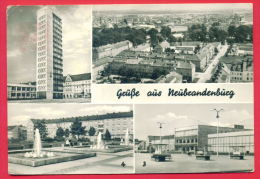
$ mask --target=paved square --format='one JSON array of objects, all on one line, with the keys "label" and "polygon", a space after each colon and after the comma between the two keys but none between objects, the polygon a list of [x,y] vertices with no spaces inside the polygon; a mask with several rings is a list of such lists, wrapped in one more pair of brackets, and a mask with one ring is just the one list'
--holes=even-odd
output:
[{"label": "paved square", "polygon": [[[245,156],[245,160],[238,160],[230,159],[229,156],[220,156],[218,157],[214,155],[212,156],[210,161],[196,160],[195,155],[189,156],[185,154],[172,154],[172,160],[163,162],[158,162],[151,160],[151,154],[143,153],[135,153],[135,165],[136,173],[205,173],[228,172],[253,172],[254,168],[254,156]],[[146,161],[146,165],[147,166],[143,167],[143,161]]]},{"label": "paved square", "polygon": [[[37,167],[33,167],[16,164],[9,163],[8,166],[9,174],[23,175],[44,174],[116,174],[133,173],[134,169],[133,164],[134,164],[133,151],[125,151],[111,154],[107,153],[97,153],[97,157],[94,157],[83,159],[72,161],[53,164]],[[126,166],[122,168],[121,164],[124,160]]]}]

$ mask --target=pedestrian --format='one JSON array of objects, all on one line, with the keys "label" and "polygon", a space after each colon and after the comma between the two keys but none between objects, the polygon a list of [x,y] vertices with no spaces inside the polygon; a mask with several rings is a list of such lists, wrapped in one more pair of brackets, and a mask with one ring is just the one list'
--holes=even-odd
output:
[{"label": "pedestrian", "polygon": [[143,161],[143,167],[146,167],[146,161]]},{"label": "pedestrian", "polygon": [[126,165],[124,162],[124,160],[121,164],[122,167],[125,167]]}]

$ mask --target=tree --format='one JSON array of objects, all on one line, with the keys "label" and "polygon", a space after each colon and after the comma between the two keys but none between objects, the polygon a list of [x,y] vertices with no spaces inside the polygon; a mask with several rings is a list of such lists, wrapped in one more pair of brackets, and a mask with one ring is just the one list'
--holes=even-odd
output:
[{"label": "tree", "polygon": [[167,53],[174,53],[175,51],[175,50],[170,48],[166,48],[165,51]]},{"label": "tree", "polygon": [[197,54],[201,48],[199,45],[197,45],[194,50],[194,53]]},{"label": "tree", "polygon": [[78,140],[80,135],[85,135],[86,132],[85,128],[87,127],[82,126],[82,122],[79,121],[77,117],[76,119],[72,124],[70,128],[71,128],[70,132],[72,133],[70,134],[77,136],[77,138]]},{"label": "tree", "polygon": [[65,136],[65,130],[64,132],[63,128],[59,127],[56,131],[56,137],[59,139],[63,138],[64,134]]},{"label": "tree", "polygon": [[243,43],[244,42],[252,39],[252,27],[251,27],[244,25],[240,25],[240,26],[236,28],[236,31],[234,37],[235,35],[235,41],[241,43]]},{"label": "tree", "polygon": [[162,36],[166,39],[170,37],[171,33],[171,29],[167,26],[163,26],[160,33],[161,33]]},{"label": "tree", "polygon": [[94,136],[96,132],[96,129],[95,128],[91,126],[88,132],[89,136]]},{"label": "tree", "polygon": [[203,24],[194,24],[190,27],[189,27],[188,31],[190,39],[194,41],[200,41],[205,42],[207,39],[207,29],[205,25]]},{"label": "tree", "polygon": [[233,25],[232,25],[228,27],[228,34],[230,37],[234,37],[236,32],[236,27]]},{"label": "tree", "polygon": [[125,19],[123,20],[126,25],[128,24],[128,23],[127,19]]},{"label": "tree", "polygon": [[104,135],[104,139],[107,140],[111,140],[111,135],[108,129],[106,129],[106,131]]},{"label": "tree", "polygon": [[70,130],[69,129],[65,129],[64,134],[65,137],[69,137],[70,133]]},{"label": "tree", "polygon": [[213,21],[212,26],[219,26],[221,24],[218,22],[214,22]]},{"label": "tree", "polygon": [[46,121],[44,120],[37,120],[34,124],[34,130],[37,128],[38,129],[42,140],[46,139],[48,135],[47,127],[46,125]]},{"label": "tree", "polygon": [[168,42],[171,43],[176,42],[178,40],[172,35],[171,34],[168,38]]},{"label": "tree", "polygon": [[226,39],[228,35],[226,31],[222,30],[217,27],[212,26],[209,30],[209,33],[208,31],[210,41],[214,42],[218,41],[216,42],[224,42]]},{"label": "tree", "polygon": [[158,30],[154,28],[153,28],[148,31],[148,35],[150,35],[150,37],[153,37],[157,35],[158,34]]}]

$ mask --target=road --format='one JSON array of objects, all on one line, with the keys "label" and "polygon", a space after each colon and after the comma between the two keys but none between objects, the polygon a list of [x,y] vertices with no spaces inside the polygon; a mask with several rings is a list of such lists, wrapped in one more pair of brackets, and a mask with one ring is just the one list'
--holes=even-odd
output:
[{"label": "road", "polygon": [[212,70],[213,71],[215,66],[219,63],[219,59],[223,56],[224,56],[228,48],[228,45],[222,45],[220,50],[219,52],[214,58],[211,62],[208,67],[204,73],[198,73],[194,75],[200,78],[199,79],[197,82],[198,83],[204,83],[211,78],[212,74]]}]

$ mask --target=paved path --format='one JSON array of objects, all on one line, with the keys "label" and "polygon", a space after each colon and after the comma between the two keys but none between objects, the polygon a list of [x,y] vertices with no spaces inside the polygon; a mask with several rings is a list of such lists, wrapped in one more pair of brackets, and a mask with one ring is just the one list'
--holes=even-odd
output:
[{"label": "paved path", "polygon": [[[48,165],[37,167],[33,167],[15,164],[9,163],[9,173],[14,174],[22,175],[27,174],[27,175],[40,174],[108,174],[133,173],[134,168],[133,165],[134,164],[133,153],[132,151],[123,151],[125,152],[111,153],[97,153],[97,157],[93,157],[89,158],[66,162]],[[124,167],[120,166],[123,160],[127,165]]]}]

